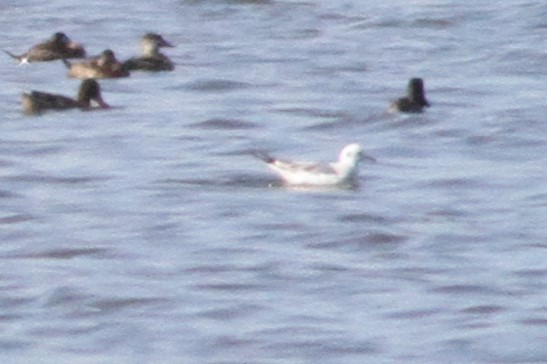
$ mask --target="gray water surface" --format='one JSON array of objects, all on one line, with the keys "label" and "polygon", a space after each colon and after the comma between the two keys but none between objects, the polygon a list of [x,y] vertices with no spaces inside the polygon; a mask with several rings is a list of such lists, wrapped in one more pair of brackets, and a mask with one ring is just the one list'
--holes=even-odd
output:
[{"label": "gray water surface", "polygon": [[[175,72],[154,74],[135,72],[127,79],[101,81],[104,99],[115,107],[109,111],[48,113],[33,118],[22,114],[20,93],[32,89],[75,95],[80,81],[68,79],[61,61],[17,66],[8,56],[0,57],[0,309],[0,356],[5,363],[199,363],[232,364],[403,363],[547,363],[547,189],[546,65],[547,3],[538,0],[457,2],[445,0],[383,1],[337,1],[227,0],[86,2],[18,0],[2,2],[0,48],[20,53],[59,30],[85,45],[91,55],[110,47],[121,60],[138,54],[138,39],[147,31],[159,32],[177,47],[164,50],[176,64]],[[376,162],[363,162],[356,189],[301,190],[285,188],[252,153],[261,149],[286,158],[330,161],[350,142],[358,142]],[[419,115],[387,114],[388,103],[404,94],[409,77],[423,76],[431,108]]]}]

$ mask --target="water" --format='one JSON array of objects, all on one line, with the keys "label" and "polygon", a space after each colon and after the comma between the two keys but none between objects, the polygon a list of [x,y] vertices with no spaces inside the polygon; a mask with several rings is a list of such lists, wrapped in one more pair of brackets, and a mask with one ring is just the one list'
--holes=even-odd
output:
[{"label": "water", "polygon": [[[0,209],[0,355],[5,363],[306,363],[538,363],[547,361],[547,233],[545,65],[546,5],[541,1],[334,1],[228,0],[87,2],[74,7],[73,2],[21,0],[1,4],[3,33],[0,47],[17,53],[61,30],[85,45],[91,55],[111,47],[122,60],[137,54],[139,37],[146,31],[157,31],[178,47],[164,51],[177,63],[174,73],[151,74],[135,73],[128,79],[101,81],[105,100],[116,107],[112,111],[51,113],[28,118],[21,113],[20,93],[32,89],[75,95],[79,81],[67,79],[61,62],[17,66],[7,57],[1,58]],[[284,187],[250,152],[264,149],[281,156],[330,161],[349,142],[360,142],[377,163],[363,162],[357,190],[291,190]],[[385,113],[390,101],[404,94],[408,78],[423,76],[431,108],[421,115],[396,115]]]}]

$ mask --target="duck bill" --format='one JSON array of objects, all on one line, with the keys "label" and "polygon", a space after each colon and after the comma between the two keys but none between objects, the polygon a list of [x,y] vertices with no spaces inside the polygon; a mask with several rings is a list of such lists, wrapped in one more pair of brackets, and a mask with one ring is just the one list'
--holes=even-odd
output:
[{"label": "duck bill", "polygon": [[103,97],[99,97],[95,98],[96,103],[98,104],[100,108],[110,108],[110,105],[105,102],[102,98]]},{"label": "duck bill", "polygon": [[161,47],[167,47],[171,48],[175,46],[173,44],[169,42],[164,39],[162,39],[162,42],[160,44]]},{"label": "duck bill", "polygon": [[79,43],[71,41],[66,45],[67,50],[68,50],[70,55],[74,57],[85,57],[86,53],[83,46]]}]

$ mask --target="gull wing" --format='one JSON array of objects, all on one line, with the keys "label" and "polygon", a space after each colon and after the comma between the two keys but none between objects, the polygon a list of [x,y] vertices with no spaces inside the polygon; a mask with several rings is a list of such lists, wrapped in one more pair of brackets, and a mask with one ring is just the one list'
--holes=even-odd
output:
[{"label": "gull wing", "polygon": [[294,173],[324,174],[333,174],[337,172],[329,165],[319,163],[305,162],[295,162],[282,160],[278,159],[274,159],[271,164],[279,169]]}]

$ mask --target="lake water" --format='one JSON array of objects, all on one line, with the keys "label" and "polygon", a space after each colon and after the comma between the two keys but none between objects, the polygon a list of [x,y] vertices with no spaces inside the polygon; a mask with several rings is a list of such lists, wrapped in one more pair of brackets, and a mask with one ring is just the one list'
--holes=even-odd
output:
[{"label": "lake water", "polygon": [[[3,363],[200,363],[210,364],[517,363],[547,363],[547,102],[546,73],[547,5],[545,1],[353,0],[228,0],[90,1],[76,6],[72,1],[3,0],[0,47],[19,54],[59,30],[85,45],[90,55],[111,47],[122,60],[139,53],[138,39],[146,32],[155,30],[177,46],[164,51],[176,64],[176,71],[156,74],[134,72],[130,78],[101,81],[104,99],[116,108],[107,111],[47,113],[37,118],[23,115],[20,94],[31,89],[75,95],[80,81],[68,79],[61,61],[18,66],[7,56],[0,57],[0,310],[0,355]],[[376,162],[363,161],[356,189],[301,190],[284,188],[253,152],[261,149],[286,158],[328,161],[336,158],[341,147],[357,141]],[[431,107],[421,115],[387,114],[389,102],[404,95],[408,78],[423,77]]]}]

